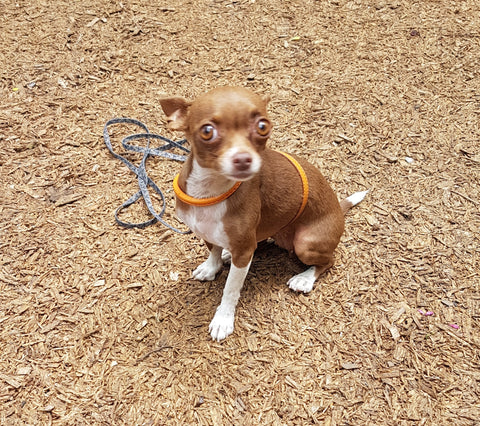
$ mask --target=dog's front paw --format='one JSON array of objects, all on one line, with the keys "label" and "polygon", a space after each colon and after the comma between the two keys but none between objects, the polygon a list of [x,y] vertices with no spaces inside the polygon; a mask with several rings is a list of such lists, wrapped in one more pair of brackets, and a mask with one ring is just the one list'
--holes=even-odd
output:
[{"label": "dog's front paw", "polygon": [[224,339],[231,334],[234,330],[234,312],[225,312],[217,308],[217,311],[214,317],[209,326],[209,331],[211,336],[213,340],[220,341]]},{"label": "dog's front paw", "polygon": [[299,274],[294,276],[288,281],[288,285],[291,290],[298,292],[309,293],[313,288],[316,279],[315,276],[315,267],[311,267],[311,268]]},{"label": "dog's front paw", "polygon": [[201,281],[211,281],[215,279],[216,275],[221,268],[222,264],[216,264],[210,260],[205,261],[201,264],[193,271],[192,276],[195,279]]},{"label": "dog's front paw", "polygon": [[232,255],[231,254],[228,250],[224,249],[223,249],[221,254],[221,258],[224,264],[230,264],[231,262]]}]

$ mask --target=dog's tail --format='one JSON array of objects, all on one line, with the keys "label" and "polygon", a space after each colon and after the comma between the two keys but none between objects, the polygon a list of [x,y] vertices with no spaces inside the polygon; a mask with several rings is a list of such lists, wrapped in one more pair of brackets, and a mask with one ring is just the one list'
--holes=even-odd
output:
[{"label": "dog's tail", "polygon": [[345,214],[349,209],[358,204],[364,199],[369,190],[365,190],[367,191],[356,192],[340,202],[340,205],[343,212]]}]

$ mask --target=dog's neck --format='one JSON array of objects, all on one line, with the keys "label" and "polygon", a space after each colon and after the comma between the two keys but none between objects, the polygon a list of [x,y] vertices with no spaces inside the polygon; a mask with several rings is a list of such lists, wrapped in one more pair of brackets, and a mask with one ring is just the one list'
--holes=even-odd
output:
[{"label": "dog's neck", "polygon": [[199,165],[195,158],[193,158],[191,171],[186,180],[186,193],[191,196],[197,198],[204,198],[217,196],[224,193],[230,189],[235,182],[227,178],[215,170],[203,167]]}]

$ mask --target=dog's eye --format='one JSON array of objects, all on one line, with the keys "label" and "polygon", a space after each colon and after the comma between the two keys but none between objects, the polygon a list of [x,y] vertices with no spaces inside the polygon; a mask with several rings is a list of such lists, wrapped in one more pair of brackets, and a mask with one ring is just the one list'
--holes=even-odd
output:
[{"label": "dog's eye", "polygon": [[256,127],[256,131],[259,135],[263,137],[267,136],[270,132],[271,128],[271,125],[269,121],[265,119],[261,119],[257,122]]},{"label": "dog's eye", "polygon": [[200,134],[201,138],[205,141],[210,141],[214,140],[217,136],[217,131],[213,125],[208,124],[203,126],[200,130]]}]

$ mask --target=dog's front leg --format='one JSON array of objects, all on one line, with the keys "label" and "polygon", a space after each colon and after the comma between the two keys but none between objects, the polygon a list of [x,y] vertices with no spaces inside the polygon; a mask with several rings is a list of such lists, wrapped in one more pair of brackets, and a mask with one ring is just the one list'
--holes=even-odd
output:
[{"label": "dog's front leg", "polygon": [[223,263],[221,255],[222,253],[222,248],[214,245],[208,245],[209,250],[209,255],[206,261],[201,264],[193,271],[192,276],[195,279],[202,281],[210,281],[214,280],[216,275],[222,267]]},{"label": "dog's front leg", "polygon": [[232,261],[229,273],[226,282],[221,302],[217,309],[214,317],[210,324],[209,329],[212,339],[219,341],[224,339],[232,333],[234,329],[235,310],[239,299],[241,290],[251,264],[252,257],[251,255],[247,265],[243,267],[236,267],[234,261]]}]

